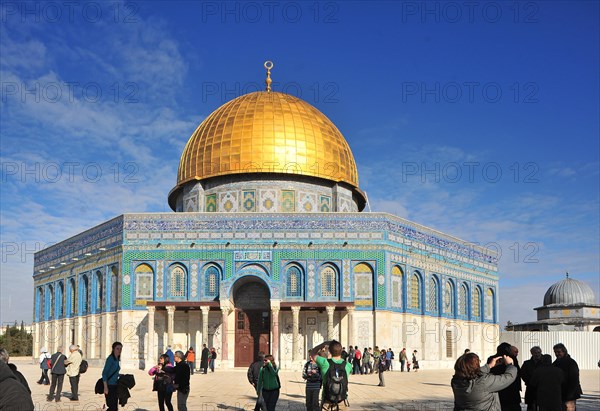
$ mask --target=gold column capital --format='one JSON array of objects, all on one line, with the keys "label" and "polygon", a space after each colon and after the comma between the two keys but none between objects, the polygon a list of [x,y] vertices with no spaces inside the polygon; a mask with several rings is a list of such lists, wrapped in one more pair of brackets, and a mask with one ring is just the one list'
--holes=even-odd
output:
[{"label": "gold column capital", "polygon": [[169,315],[175,314],[173,313],[176,311],[176,307],[174,306],[166,306],[166,309]]}]

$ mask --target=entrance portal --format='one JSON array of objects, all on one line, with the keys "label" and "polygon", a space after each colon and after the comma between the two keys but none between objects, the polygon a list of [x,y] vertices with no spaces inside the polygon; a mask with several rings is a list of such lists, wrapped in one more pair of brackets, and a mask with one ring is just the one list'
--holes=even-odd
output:
[{"label": "entrance portal", "polygon": [[268,288],[262,281],[258,280],[254,277],[244,277],[236,283],[233,295],[235,310],[236,325],[235,326],[235,352],[234,367],[248,367],[256,358],[259,351],[269,354],[270,324],[270,297]]}]

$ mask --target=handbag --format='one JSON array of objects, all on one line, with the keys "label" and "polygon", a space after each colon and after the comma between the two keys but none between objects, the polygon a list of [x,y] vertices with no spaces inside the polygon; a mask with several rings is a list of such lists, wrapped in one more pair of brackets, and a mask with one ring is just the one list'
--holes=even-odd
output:
[{"label": "handbag", "polygon": [[[95,385],[94,392],[97,394],[104,394],[104,383],[102,378],[103,377],[99,378]],[[118,370],[116,370],[108,377],[107,381],[111,379]]]}]

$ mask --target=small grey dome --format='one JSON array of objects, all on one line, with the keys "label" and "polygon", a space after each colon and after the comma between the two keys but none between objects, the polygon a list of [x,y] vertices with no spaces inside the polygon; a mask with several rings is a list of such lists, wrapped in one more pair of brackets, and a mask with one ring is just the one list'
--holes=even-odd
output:
[{"label": "small grey dome", "polygon": [[589,285],[581,281],[580,281],[568,277],[552,285],[547,291],[544,297],[544,306],[555,304],[574,304],[578,303],[595,304],[595,296],[593,291]]}]

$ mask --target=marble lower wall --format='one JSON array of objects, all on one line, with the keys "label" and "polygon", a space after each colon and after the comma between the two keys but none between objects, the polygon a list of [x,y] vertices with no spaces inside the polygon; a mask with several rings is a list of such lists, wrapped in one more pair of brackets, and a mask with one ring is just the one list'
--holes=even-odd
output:
[{"label": "marble lower wall", "polygon": [[[410,354],[417,349],[421,368],[428,369],[452,368],[456,359],[467,348],[485,358],[493,354],[499,341],[499,325],[445,319],[384,311],[354,311],[351,326],[348,311],[335,311],[333,336],[345,346],[358,345],[361,350],[366,347],[392,348],[396,355],[395,367],[399,367],[399,353],[404,346]],[[114,340],[124,344],[121,361],[123,368],[147,369],[153,365],[160,353],[164,352],[168,344],[167,311],[161,310],[155,311],[153,348],[148,345],[148,312],[139,310],[113,312],[38,323],[34,324],[34,354],[39,357],[40,348],[44,346],[52,353],[62,346],[66,350],[71,343],[79,344],[88,362],[101,364],[109,354]],[[326,312],[312,311],[300,311],[297,361],[293,361],[293,344],[292,311],[279,311],[280,337],[278,362],[284,369],[299,369],[304,362],[309,349],[327,339],[328,319]],[[172,349],[185,352],[191,345],[199,351],[203,340],[200,310],[184,311],[175,311]],[[215,347],[218,353],[217,367],[233,368],[235,354],[235,311],[231,311],[228,317],[228,361],[222,361],[222,311],[211,310],[209,314],[208,335],[208,347]],[[198,353],[197,357],[198,367],[200,357]]]}]

